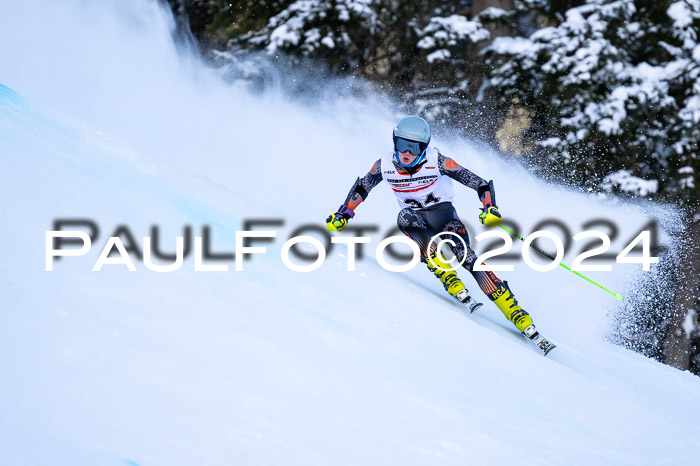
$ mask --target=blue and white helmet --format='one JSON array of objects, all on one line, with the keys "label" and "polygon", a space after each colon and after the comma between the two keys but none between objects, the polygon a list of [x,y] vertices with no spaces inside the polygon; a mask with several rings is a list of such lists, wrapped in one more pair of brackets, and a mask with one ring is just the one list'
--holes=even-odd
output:
[{"label": "blue and white helmet", "polygon": [[[394,154],[395,160],[403,167],[409,168],[415,166],[424,160],[427,147],[431,138],[430,128],[427,122],[423,119],[417,116],[407,116],[400,119],[396,124],[393,130]],[[401,163],[398,153],[408,150],[413,154],[418,156],[411,164],[407,165]]]}]

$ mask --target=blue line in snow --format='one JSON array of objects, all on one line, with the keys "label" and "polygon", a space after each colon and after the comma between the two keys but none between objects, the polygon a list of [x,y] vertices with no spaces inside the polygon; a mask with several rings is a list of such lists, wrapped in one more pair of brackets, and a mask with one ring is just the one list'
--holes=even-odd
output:
[{"label": "blue line in snow", "polygon": [[15,103],[19,103],[21,100],[21,96],[15,91],[7,87],[0,83],[0,98],[4,99],[9,100]]}]

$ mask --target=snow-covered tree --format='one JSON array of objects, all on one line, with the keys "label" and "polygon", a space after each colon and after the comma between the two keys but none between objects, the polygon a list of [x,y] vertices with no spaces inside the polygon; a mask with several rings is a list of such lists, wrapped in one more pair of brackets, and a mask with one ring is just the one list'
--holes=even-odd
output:
[{"label": "snow-covered tree", "polygon": [[378,16],[380,0],[298,0],[292,2],[284,9],[270,18],[268,22],[260,29],[251,33],[234,38],[233,44],[242,44],[254,48],[264,48],[270,55],[287,54],[291,56],[308,57],[324,62],[334,69],[345,71],[354,70],[372,60],[377,48],[376,44],[384,27]]},{"label": "snow-covered tree", "polygon": [[[418,110],[433,120],[439,120],[448,125],[462,128],[472,134],[488,138],[491,122],[484,118],[483,104],[476,104],[475,98],[482,83],[484,72],[484,59],[479,53],[495,37],[512,35],[520,31],[533,31],[537,23],[533,12],[543,13],[544,0],[515,0],[511,1],[481,1],[475,9],[470,9],[471,15],[450,13],[447,9],[441,10],[443,14],[430,17],[428,22],[419,32],[416,52],[420,60],[415,66],[422,71],[415,74],[413,89]],[[511,7],[507,10],[496,6],[496,4]],[[476,122],[484,123],[483,127],[476,128]]]},{"label": "snow-covered tree", "polygon": [[547,153],[564,174],[573,175],[577,183],[639,194],[652,194],[657,190],[692,203],[697,168],[698,71],[697,31],[700,26],[699,0],[683,0],[674,2],[621,0],[615,1],[591,0],[584,5],[567,11],[565,19],[559,26],[540,29],[528,38],[518,37],[497,38],[485,52],[492,67],[484,90],[491,93],[504,111],[515,104],[525,106],[533,114],[532,138],[543,154]]},{"label": "snow-covered tree", "polygon": [[335,72],[362,74],[379,80],[416,111],[433,120],[440,116],[453,115],[465,110],[480,82],[473,83],[481,74],[475,44],[491,37],[478,20],[470,20],[456,12],[464,8],[465,2],[438,1],[430,4],[374,0],[298,0],[291,3],[269,19],[265,25],[250,33],[233,36],[231,46],[263,50],[271,55],[313,59]]},{"label": "snow-covered tree", "polygon": [[419,39],[416,45],[421,64],[416,66],[421,72],[415,74],[414,88],[417,98],[418,112],[432,119],[450,119],[464,112],[473,101],[474,89],[480,84],[478,80],[482,71],[477,59],[477,44],[490,39],[490,34],[478,19],[470,20],[464,15],[453,14],[448,16],[433,16],[419,32]]},{"label": "snow-covered tree", "polygon": [[456,51],[458,56],[462,55],[462,49],[472,44],[489,39],[490,35],[478,20],[473,22],[461,15],[451,15],[447,17],[433,17],[425,28],[421,30],[421,38],[416,46],[429,52],[426,58],[428,63],[440,62],[452,57],[452,53]]}]

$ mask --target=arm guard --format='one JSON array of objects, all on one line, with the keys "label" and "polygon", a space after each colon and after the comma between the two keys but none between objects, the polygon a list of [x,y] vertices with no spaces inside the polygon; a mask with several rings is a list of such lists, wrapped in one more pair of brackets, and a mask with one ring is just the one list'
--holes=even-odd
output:
[{"label": "arm guard", "polygon": [[381,159],[376,161],[370,171],[363,177],[357,179],[357,180],[349,192],[344,203],[339,210],[350,218],[354,217],[354,209],[362,202],[366,199],[372,189],[382,181],[381,166]]}]

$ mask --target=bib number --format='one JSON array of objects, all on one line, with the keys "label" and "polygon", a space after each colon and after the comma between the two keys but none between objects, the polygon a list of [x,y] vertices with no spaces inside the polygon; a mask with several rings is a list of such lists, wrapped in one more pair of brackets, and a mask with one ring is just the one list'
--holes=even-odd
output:
[{"label": "bib number", "polygon": [[418,200],[414,199],[405,199],[404,202],[414,208],[420,209],[424,208],[433,203],[436,203],[440,201],[440,198],[435,196],[434,193],[430,193],[427,197],[423,203]]}]

